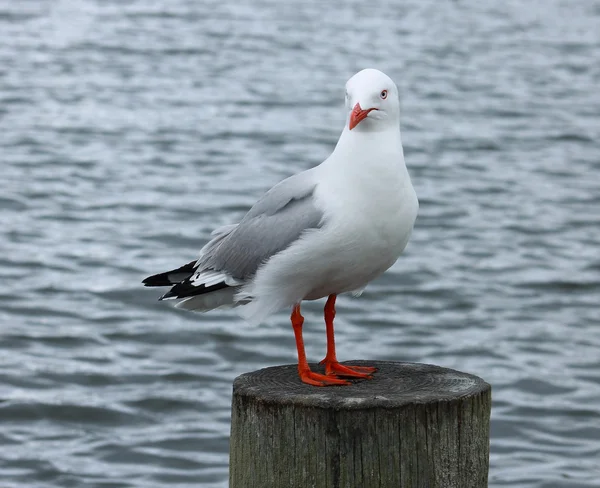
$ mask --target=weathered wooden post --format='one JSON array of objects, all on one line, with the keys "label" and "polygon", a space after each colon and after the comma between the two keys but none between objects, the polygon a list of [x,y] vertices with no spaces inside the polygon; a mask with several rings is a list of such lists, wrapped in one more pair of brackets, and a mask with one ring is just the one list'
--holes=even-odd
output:
[{"label": "weathered wooden post", "polygon": [[[345,387],[312,387],[299,382],[295,365],[268,368],[239,376],[234,382],[230,452],[230,488],[487,488],[489,457],[489,424],[491,405],[491,386],[481,379],[472,375],[431,365],[393,362],[368,362],[379,369],[373,380],[364,380]],[[363,361],[353,361],[348,364],[361,365]]]}]

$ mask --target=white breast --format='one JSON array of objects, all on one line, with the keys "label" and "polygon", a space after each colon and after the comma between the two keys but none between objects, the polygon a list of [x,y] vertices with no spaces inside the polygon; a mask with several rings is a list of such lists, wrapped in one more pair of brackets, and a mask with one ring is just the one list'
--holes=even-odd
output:
[{"label": "white breast", "polygon": [[333,250],[321,264],[325,272],[322,281],[312,289],[309,298],[350,291],[362,287],[390,267],[397,259],[407,245],[418,212],[418,201],[402,158],[401,154],[384,154],[391,159],[385,162],[380,152],[380,159],[371,164],[373,171],[365,171],[365,167],[347,166],[343,171],[333,165],[323,170],[334,173],[323,178],[316,191],[316,200],[325,211],[326,223],[321,237],[320,248]]},{"label": "white breast", "polygon": [[394,140],[371,142],[369,148],[362,142],[357,146],[362,156],[358,156],[352,144],[338,145],[331,157],[314,170],[317,183],[314,195],[315,205],[324,212],[324,222],[321,228],[307,230],[300,239],[273,257],[260,269],[252,283],[245,286],[244,293],[255,298],[247,307],[245,315],[255,318],[306,299],[310,300],[360,289],[387,269],[396,261],[408,242],[418,210],[418,202],[405,166],[398,133],[397,145]]}]

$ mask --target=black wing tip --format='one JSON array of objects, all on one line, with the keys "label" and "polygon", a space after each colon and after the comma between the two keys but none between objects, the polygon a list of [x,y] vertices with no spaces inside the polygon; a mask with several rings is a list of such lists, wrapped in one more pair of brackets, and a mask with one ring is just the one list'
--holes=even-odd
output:
[{"label": "black wing tip", "polygon": [[170,275],[181,273],[189,273],[190,276],[195,270],[197,259],[184,265],[179,268],[169,271],[153,275],[146,278],[142,281],[142,284],[147,287],[170,286],[177,284],[171,280]]},{"label": "black wing tip", "polygon": [[172,298],[181,299],[208,293],[230,287],[223,282],[206,287],[204,284],[196,285],[192,284],[188,279],[174,286],[166,293],[158,299],[161,300]]},{"label": "black wing tip", "polygon": [[162,274],[153,275],[146,278],[141,282],[144,286],[148,287],[167,286],[173,285],[168,279],[167,273],[160,273]]},{"label": "black wing tip", "polygon": [[158,300],[160,301],[171,298],[177,297],[177,293],[174,292],[172,288],[171,290],[161,296]]}]

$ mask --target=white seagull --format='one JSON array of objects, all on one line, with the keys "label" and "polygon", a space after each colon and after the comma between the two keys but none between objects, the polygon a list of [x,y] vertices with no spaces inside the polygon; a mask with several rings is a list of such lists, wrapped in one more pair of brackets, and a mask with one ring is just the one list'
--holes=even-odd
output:
[{"label": "white seagull", "polygon": [[[142,282],[147,286],[173,286],[161,299],[180,299],[176,307],[202,312],[224,306],[239,306],[240,315],[252,322],[262,322],[270,313],[291,306],[291,320],[297,344],[299,377],[304,383],[319,386],[351,384],[342,377],[369,378],[376,368],[340,365],[336,356],[333,325],[336,295],[348,292],[358,296],[369,282],[392,266],[406,247],[418,212],[418,200],[405,165],[399,125],[399,103],[397,86],[386,74],[374,69],[365,69],[354,75],[346,84],[347,122],[332,154],[318,166],[287,178],[269,190],[249,211],[239,223],[219,228],[211,234],[212,238],[201,250],[199,258],[177,269],[148,277]],[[328,351],[323,361],[325,375],[311,371],[306,358],[302,335],[303,317],[300,312],[301,300],[315,300],[328,296],[324,311]]]}]

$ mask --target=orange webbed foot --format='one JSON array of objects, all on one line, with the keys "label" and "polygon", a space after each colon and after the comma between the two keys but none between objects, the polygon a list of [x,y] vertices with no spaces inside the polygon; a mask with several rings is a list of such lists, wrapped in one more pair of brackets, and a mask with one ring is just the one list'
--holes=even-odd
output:
[{"label": "orange webbed foot", "polygon": [[329,361],[325,359],[319,363],[325,365],[326,375],[342,376],[346,377],[368,379],[373,379],[372,374],[376,372],[378,368],[363,366],[351,366],[343,365],[336,361]]},{"label": "orange webbed foot", "polygon": [[350,385],[350,382],[342,379],[334,375],[325,375],[313,372],[310,370],[299,370],[299,376],[301,381],[307,384],[315,386],[329,386]]}]

